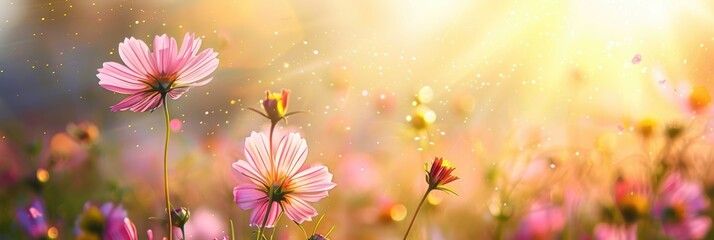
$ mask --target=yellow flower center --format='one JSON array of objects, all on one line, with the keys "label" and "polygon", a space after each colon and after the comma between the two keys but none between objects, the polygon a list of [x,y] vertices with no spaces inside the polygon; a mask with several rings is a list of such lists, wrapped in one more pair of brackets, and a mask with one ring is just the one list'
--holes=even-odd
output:
[{"label": "yellow flower center", "polygon": [[276,109],[277,113],[281,116],[284,116],[285,114],[285,110],[283,106],[284,105],[283,103],[282,94],[280,93],[272,93],[268,95],[268,100],[277,102],[276,103]]},{"label": "yellow flower center", "polygon": [[664,216],[665,221],[680,222],[685,219],[686,208],[685,204],[681,203],[674,203],[666,209],[665,208]]},{"label": "yellow flower center", "polygon": [[146,81],[144,82],[152,88],[152,90],[162,93],[167,93],[171,90],[172,90],[175,85],[175,83],[174,83],[178,77],[178,75],[174,74],[170,74],[162,73],[158,76],[148,76]]},{"label": "yellow flower center", "polygon": [[637,220],[642,216],[646,214],[648,209],[648,203],[647,198],[641,195],[631,195],[624,198],[619,204],[620,210],[626,222],[633,222]]}]

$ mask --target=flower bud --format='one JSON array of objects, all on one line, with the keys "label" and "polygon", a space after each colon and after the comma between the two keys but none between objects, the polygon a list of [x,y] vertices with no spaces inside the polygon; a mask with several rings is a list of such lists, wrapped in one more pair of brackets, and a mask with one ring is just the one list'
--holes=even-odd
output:
[{"label": "flower bud", "polygon": [[190,217],[190,211],[185,207],[179,207],[181,208],[174,209],[171,214],[172,214],[172,224],[174,227],[183,228],[184,226],[188,221]]},{"label": "flower bud", "polygon": [[447,191],[456,194],[453,191],[443,186],[449,183],[458,179],[460,179],[452,174],[455,168],[451,164],[449,161],[439,157],[436,157],[433,162],[430,168],[425,163],[425,170],[427,173],[425,178],[428,185],[431,190],[435,189]]},{"label": "flower bud", "polygon": [[270,93],[270,91],[266,91],[266,97],[262,103],[264,108],[266,112],[266,116],[270,119],[273,124],[276,123],[284,118],[287,112],[287,107],[289,91],[284,89],[279,93]]}]

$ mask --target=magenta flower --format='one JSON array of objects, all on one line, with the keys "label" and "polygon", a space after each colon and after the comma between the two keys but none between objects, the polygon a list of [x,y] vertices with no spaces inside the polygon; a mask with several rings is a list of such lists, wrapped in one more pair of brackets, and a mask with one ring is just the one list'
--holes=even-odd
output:
[{"label": "magenta flower", "polygon": [[660,194],[654,206],[654,215],[662,221],[662,225],[665,235],[674,239],[701,239],[706,235],[711,225],[711,219],[700,214],[707,209],[709,204],[702,191],[701,185],[697,183],[684,180],[680,174],[675,173],[669,175],[662,184],[659,192]]},{"label": "magenta flower", "polygon": [[121,205],[115,205],[111,203],[106,203],[100,206],[89,203],[85,203],[84,210],[77,219],[75,230],[77,232],[78,238],[92,238],[112,240],[134,240],[138,239],[136,227],[128,217],[126,212]]},{"label": "magenta flower", "polygon": [[98,69],[99,84],[106,89],[117,93],[131,95],[112,107],[111,111],[119,111],[130,110],[136,112],[145,112],[159,107],[167,94],[173,99],[177,99],[191,87],[202,86],[213,80],[209,76],[218,66],[217,54],[210,48],[198,53],[201,43],[201,38],[194,38],[193,34],[187,33],[179,50],[175,39],[164,35],[155,37],[153,45],[154,52],[150,52],[149,48],[143,41],[133,38],[128,38],[119,44],[118,52],[124,64],[113,62],[105,62],[102,68]]},{"label": "magenta flower", "polygon": [[253,132],[245,141],[245,152],[246,160],[239,160],[232,165],[237,172],[249,179],[251,183],[244,183],[234,187],[234,199],[240,208],[246,210],[251,209],[250,222],[252,226],[264,227],[262,222],[270,208],[265,227],[273,227],[281,210],[290,219],[298,223],[308,220],[317,215],[317,211],[307,202],[316,202],[328,196],[328,191],[337,185],[331,181],[333,176],[325,166],[304,167],[303,165],[307,157],[308,149],[306,142],[298,133],[291,133],[283,137],[279,143],[274,161],[271,160],[268,138],[262,133]]}]

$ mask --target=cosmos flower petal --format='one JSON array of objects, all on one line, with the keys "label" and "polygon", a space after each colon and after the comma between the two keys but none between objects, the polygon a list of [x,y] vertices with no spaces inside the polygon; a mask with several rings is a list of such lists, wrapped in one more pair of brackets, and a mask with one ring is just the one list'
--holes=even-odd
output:
[{"label": "cosmos flower petal", "polygon": [[216,58],[218,54],[211,49],[206,49],[197,56],[188,61],[182,70],[178,72],[178,78],[176,82],[179,84],[186,84],[191,83],[202,80],[212,73],[218,66],[219,60]]},{"label": "cosmos flower petal", "polygon": [[296,133],[290,133],[282,138],[278,146],[276,154],[277,167],[279,170],[279,176],[283,176],[292,177],[303,165],[307,157],[308,151],[306,141],[300,137],[300,134]]},{"label": "cosmos flower petal", "polygon": [[[266,215],[268,205],[267,201],[263,203],[258,207],[253,209],[250,218],[250,225],[258,227],[262,226],[262,222]],[[265,226],[266,228],[270,228],[274,227],[277,220],[278,216],[281,211],[281,208],[278,202],[273,202]]]},{"label": "cosmos flower petal", "polygon": [[299,192],[294,192],[290,194],[292,197],[301,199],[307,202],[317,202],[326,197],[329,195],[327,191],[317,191],[315,192],[303,192],[297,193]]},{"label": "cosmos flower petal", "polygon": [[599,240],[613,240],[617,239],[618,240],[623,239],[621,240],[630,239],[637,239],[636,234],[636,224],[629,227],[609,225],[609,224],[600,223],[595,226],[594,231],[594,239]]},{"label": "cosmos flower petal", "polygon": [[120,64],[113,62],[107,62],[103,64],[103,68],[98,69],[97,77],[100,79],[99,84],[106,89],[124,94],[133,94],[142,91],[147,90],[148,86],[139,80],[143,78],[132,71],[132,70]]},{"label": "cosmos flower petal", "polygon": [[712,220],[707,217],[696,217],[698,218],[691,219],[688,223],[688,228],[690,232],[690,237],[693,239],[701,239],[705,237],[709,230],[711,226],[711,221]]},{"label": "cosmos flower petal", "polygon": [[242,184],[234,187],[234,200],[238,205],[238,206],[244,210],[252,209],[268,201],[268,198],[265,192],[261,190],[256,188],[255,184]]},{"label": "cosmos flower petal", "polygon": [[130,108],[130,110],[137,112],[153,111],[153,110],[162,105],[161,95],[158,93],[154,92],[154,93],[145,98],[144,99],[144,100],[140,102],[140,104],[133,108]]},{"label": "cosmos flower petal", "polygon": [[124,42],[119,44],[118,51],[121,58],[124,63],[131,69],[138,74],[149,75],[156,72],[154,69],[153,64],[150,60],[148,53],[149,53],[149,47],[142,41],[137,39],[133,38],[126,38]]},{"label": "cosmos flower petal", "polygon": [[194,33],[186,33],[184,36],[184,40],[180,49],[177,57],[180,58],[185,58],[187,59],[191,57],[195,56],[202,43],[202,42],[201,38],[196,38]]},{"label": "cosmos flower petal", "polygon": [[104,239],[109,240],[134,240],[138,239],[138,234],[136,228],[134,224],[130,219],[125,217],[119,221],[111,222],[108,224],[109,229],[106,230],[104,234]]},{"label": "cosmos flower petal", "polygon": [[267,179],[258,171],[251,165],[247,162],[245,161],[239,161],[232,164],[232,167],[241,174],[242,177],[246,177],[257,185],[267,185]]},{"label": "cosmos flower petal", "polygon": [[183,87],[177,87],[168,93],[168,95],[171,99],[175,99],[174,100],[179,98],[191,88],[189,86],[185,86]]},{"label": "cosmos flower petal", "polygon": [[200,47],[201,43],[201,38],[194,38],[194,34],[190,33],[185,33],[184,39],[180,48],[177,54],[176,60],[174,64],[175,64],[176,68],[175,70],[182,69],[191,58],[194,57]]},{"label": "cosmos flower petal", "polygon": [[173,72],[175,66],[175,62],[177,51],[177,46],[175,38],[171,38],[165,34],[164,34],[160,36],[155,36],[153,45],[154,51],[152,56],[156,66],[156,71],[161,72],[168,73]]},{"label": "cosmos flower petal", "polygon": [[336,185],[332,180],[333,175],[329,173],[325,166],[314,166],[299,172],[293,176],[288,188],[296,193],[303,193],[320,192],[329,190],[335,187]]},{"label": "cosmos flower petal", "polygon": [[160,93],[156,92],[141,92],[126,98],[110,108],[114,112],[118,111],[131,110],[137,112],[143,112],[148,110],[152,110],[161,105],[161,100]]},{"label": "cosmos flower petal", "polygon": [[307,220],[308,221],[312,220],[312,217],[317,216],[317,212],[314,208],[304,201],[298,198],[291,197],[287,197],[283,205],[286,216],[290,219],[298,223],[301,223]]},{"label": "cosmos flower petal", "polygon": [[269,143],[267,137],[262,132],[260,133],[252,132],[250,137],[246,138],[245,143],[245,154],[246,160],[250,167],[254,172],[258,173],[257,175],[263,176],[263,179],[269,179],[271,175],[270,176],[271,166],[271,161],[269,156],[270,152],[269,147]]},{"label": "cosmos flower petal", "polygon": [[[129,84],[126,84],[120,81],[105,81],[99,83],[102,87],[108,90],[122,94],[133,94],[146,90],[146,86],[137,86]],[[101,74],[97,74],[97,77],[102,78],[108,78],[107,76],[100,73]]]}]

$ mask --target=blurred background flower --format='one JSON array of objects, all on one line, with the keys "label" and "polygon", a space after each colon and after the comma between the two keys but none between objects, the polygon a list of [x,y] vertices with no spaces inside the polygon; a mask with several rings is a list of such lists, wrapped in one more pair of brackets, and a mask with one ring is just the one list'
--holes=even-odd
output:
[{"label": "blurred background flower", "polygon": [[45,217],[46,214],[44,204],[38,199],[33,199],[31,203],[28,206],[22,207],[17,211],[16,216],[18,221],[23,228],[30,237],[35,239],[39,239],[47,237],[48,226]]},{"label": "blurred background flower", "polygon": [[[203,208],[215,215],[214,221],[226,224],[233,218],[237,239],[250,238],[249,215],[235,206],[231,190],[238,179],[228,166],[239,158],[245,136],[252,131],[267,131],[264,118],[247,109],[260,109],[265,90],[291,89],[289,109],[307,111],[276,125],[276,136],[298,131],[310,145],[310,159],[333,169],[338,187],[313,207],[327,214],[322,225],[336,225],[330,239],[399,239],[413,210],[405,208],[425,190],[423,164],[441,154],[454,162],[460,179],[448,185],[458,190],[459,197],[432,194],[423,210],[423,221],[415,225],[412,238],[483,239],[493,238],[500,223],[503,238],[515,237],[539,200],[562,209],[567,220],[560,234],[568,238],[608,235],[623,237],[645,232],[662,219],[652,212],[656,204],[670,205],[679,193],[662,193],[658,188],[674,170],[702,191],[685,191],[706,203],[714,194],[712,150],[711,98],[714,54],[712,48],[714,3],[700,0],[662,1],[428,1],[422,0],[368,1],[218,1],[92,1],[0,1],[0,165],[0,239],[29,238],[14,214],[37,197],[45,204],[45,221],[58,239],[74,239],[73,223],[88,199],[119,203],[127,210],[140,234],[151,228],[156,236],[167,236],[160,222],[148,218],[165,214],[161,201],[161,176],[150,169],[160,169],[162,119],[152,114],[111,113],[108,109],[121,96],[110,96],[97,84],[96,71],[105,62],[120,59],[117,44],[130,35],[150,44],[156,35],[182,36],[189,31],[202,40],[202,48],[213,48],[222,58],[211,84],[187,92],[170,107],[174,118],[170,158],[172,203],[196,210],[187,224],[188,237]],[[615,196],[614,189],[619,178],[629,182],[641,182],[649,189],[634,198]],[[616,221],[603,212],[616,212],[629,208],[649,213],[638,217],[637,226]],[[288,220],[282,219],[278,236],[290,239],[304,236]],[[228,234],[228,226],[222,226],[221,233],[202,233],[194,227],[197,239],[219,238]],[[711,205],[702,205],[690,219],[712,218]],[[681,127],[675,138],[671,135],[674,124]],[[704,238],[713,238],[710,226]]]}]

